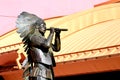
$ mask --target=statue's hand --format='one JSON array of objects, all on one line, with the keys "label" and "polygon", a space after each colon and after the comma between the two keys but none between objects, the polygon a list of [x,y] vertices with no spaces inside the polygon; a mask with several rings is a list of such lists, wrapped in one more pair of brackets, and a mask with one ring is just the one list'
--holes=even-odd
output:
[{"label": "statue's hand", "polygon": [[58,28],[55,28],[55,32],[56,34],[60,34],[61,32],[62,31]]},{"label": "statue's hand", "polygon": [[50,27],[50,33],[54,33],[55,31],[56,30],[52,27]]}]

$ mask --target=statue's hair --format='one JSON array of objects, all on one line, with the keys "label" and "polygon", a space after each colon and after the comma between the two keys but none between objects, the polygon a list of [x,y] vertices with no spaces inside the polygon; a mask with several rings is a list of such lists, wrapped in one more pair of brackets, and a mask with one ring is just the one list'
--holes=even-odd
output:
[{"label": "statue's hair", "polygon": [[17,33],[19,33],[21,38],[22,36],[23,38],[27,36],[29,34],[35,30],[35,25],[39,25],[45,22],[40,18],[37,16],[33,14],[31,14],[27,12],[22,12],[22,14],[21,12],[19,16],[18,14],[18,17],[16,21],[16,26],[18,30],[17,29]]}]

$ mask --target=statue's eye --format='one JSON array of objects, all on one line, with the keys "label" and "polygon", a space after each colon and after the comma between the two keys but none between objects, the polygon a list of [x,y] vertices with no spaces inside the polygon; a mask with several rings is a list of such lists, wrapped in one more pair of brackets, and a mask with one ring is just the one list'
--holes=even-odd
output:
[{"label": "statue's eye", "polygon": [[44,24],[41,24],[42,27]]},{"label": "statue's eye", "polygon": [[42,27],[45,27],[45,25],[43,24],[39,25]]}]

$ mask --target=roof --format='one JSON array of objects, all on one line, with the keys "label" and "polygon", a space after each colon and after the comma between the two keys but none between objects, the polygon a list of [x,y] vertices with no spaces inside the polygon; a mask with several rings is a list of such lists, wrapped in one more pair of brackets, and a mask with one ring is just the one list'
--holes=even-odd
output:
[{"label": "roof", "polygon": [[120,30],[119,32],[120,28],[120,19],[116,19],[116,20],[107,21],[99,24],[94,25],[90,27],[77,31],[76,33],[72,34],[64,39],[62,42],[62,49],[59,53],[58,51],[58,55],[60,53],[62,54],[63,52],[63,54],[76,52],[88,50],[100,48],[105,47],[117,45],[120,45]]}]

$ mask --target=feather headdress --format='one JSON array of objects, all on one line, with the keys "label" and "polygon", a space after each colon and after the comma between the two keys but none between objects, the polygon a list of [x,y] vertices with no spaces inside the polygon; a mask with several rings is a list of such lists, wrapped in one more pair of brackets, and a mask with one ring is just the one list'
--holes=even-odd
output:
[{"label": "feather headdress", "polygon": [[17,33],[19,33],[21,38],[22,36],[23,38],[27,36],[31,31],[35,29],[35,25],[40,25],[40,24],[45,22],[40,18],[37,16],[33,14],[31,14],[27,12],[23,12],[19,15],[18,16],[18,17],[16,21],[16,26],[18,30],[17,29]]},{"label": "feather headdress", "polygon": [[30,49],[30,42],[29,38],[34,32],[36,28],[36,25],[40,26],[40,25],[45,23],[44,20],[43,20],[37,16],[33,14],[31,14],[27,12],[22,12],[22,14],[21,12],[19,16],[18,14],[18,17],[16,21],[16,26],[18,30],[17,29],[17,33],[19,33],[21,38],[23,38],[22,41],[24,44],[25,52],[27,52],[27,54]]}]

